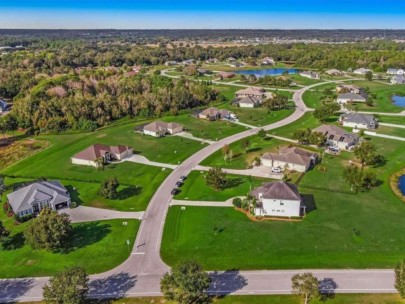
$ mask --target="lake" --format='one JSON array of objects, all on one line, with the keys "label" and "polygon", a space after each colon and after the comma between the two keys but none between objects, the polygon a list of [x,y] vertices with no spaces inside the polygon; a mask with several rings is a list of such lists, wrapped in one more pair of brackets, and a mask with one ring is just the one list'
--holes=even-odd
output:
[{"label": "lake", "polygon": [[270,69],[265,69],[247,70],[243,70],[235,71],[236,74],[247,75],[254,75],[259,78],[261,77],[268,76],[277,76],[281,75],[285,72],[287,72],[290,74],[295,74],[299,71],[297,69],[283,68],[268,68]]},{"label": "lake", "polygon": [[405,175],[402,175],[399,179],[399,183],[398,185],[401,192],[405,197]]},{"label": "lake", "polygon": [[393,103],[397,106],[401,107],[405,107],[405,96],[393,95],[392,98]]}]

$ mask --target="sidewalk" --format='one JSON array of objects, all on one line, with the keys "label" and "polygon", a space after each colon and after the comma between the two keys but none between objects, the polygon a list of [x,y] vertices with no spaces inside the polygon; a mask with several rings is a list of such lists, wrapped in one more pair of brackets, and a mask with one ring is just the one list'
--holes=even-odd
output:
[{"label": "sidewalk", "polygon": [[181,200],[177,200],[173,199],[170,203],[170,206],[191,206],[210,207],[233,207],[232,200],[234,199],[232,198],[224,202],[214,201],[195,201]]}]

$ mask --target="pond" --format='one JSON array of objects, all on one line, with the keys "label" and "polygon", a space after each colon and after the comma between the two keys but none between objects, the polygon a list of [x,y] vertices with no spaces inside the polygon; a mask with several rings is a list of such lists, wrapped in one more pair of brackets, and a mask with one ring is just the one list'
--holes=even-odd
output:
[{"label": "pond", "polygon": [[405,197],[405,175],[403,175],[399,178],[399,182],[398,185],[401,192]]},{"label": "pond", "polygon": [[263,69],[249,70],[245,70],[235,71],[236,74],[247,75],[254,75],[259,78],[261,77],[268,76],[277,76],[282,75],[284,72],[288,72],[290,74],[295,74],[299,71],[298,70],[289,68],[272,68],[268,69]]},{"label": "pond", "polygon": [[393,95],[392,98],[393,103],[397,106],[401,107],[405,107],[405,96]]}]

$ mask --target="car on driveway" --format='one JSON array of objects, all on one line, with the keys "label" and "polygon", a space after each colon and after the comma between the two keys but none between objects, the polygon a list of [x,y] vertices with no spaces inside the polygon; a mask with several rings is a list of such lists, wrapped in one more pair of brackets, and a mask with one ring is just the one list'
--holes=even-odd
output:
[{"label": "car on driveway", "polygon": [[173,188],[171,192],[172,195],[176,195],[178,193],[178,189],[177,188]]},{"label": "car on driveway", "polygon": [[272,167],[271,170],[272,173],[282,173],[282,169],[279,167]]}]

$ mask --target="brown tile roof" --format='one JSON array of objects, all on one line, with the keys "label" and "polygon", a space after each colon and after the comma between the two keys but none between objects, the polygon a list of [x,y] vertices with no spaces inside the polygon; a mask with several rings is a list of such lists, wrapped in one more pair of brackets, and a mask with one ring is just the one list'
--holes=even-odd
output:
[{"label": "brown tile roof", "polygon": [[107,153],[108,152],[116,154],[120,154],[126,151],[131,149],[131,147],[122,145],[115,146],[111,146],[100,144],[95,144],[91,146],[73,156],[73,158],[81,159],[86,160],[93,161],[101,157]]},{"label": "brown tile roof", "polygon": [[317,157],[317,154],[295,147],[287,147],[280,149],[279,153],[268,153],[264,154],[261,158],[266,159],[280,161],[288,163],[292,163],[306,166],[311,164],[312,160]]},{"label": "brown tile roof", "polygon": [[251,95],[262,96],[265,92],[266,91],[262,88],[258,87],[250,87],[245,89],[239,90],[234,94],[239,95]]},{"label": "brown tile roof", "polygon": [[286,182],[282,181],[277,182],[264,183],[259,187],[254,189],[251,194],[257,198],[259,197],[259,193],[262,193],[262,198],[269,199],[293,200],[302,200],[299,192],[297,186],[291,183]]}]

